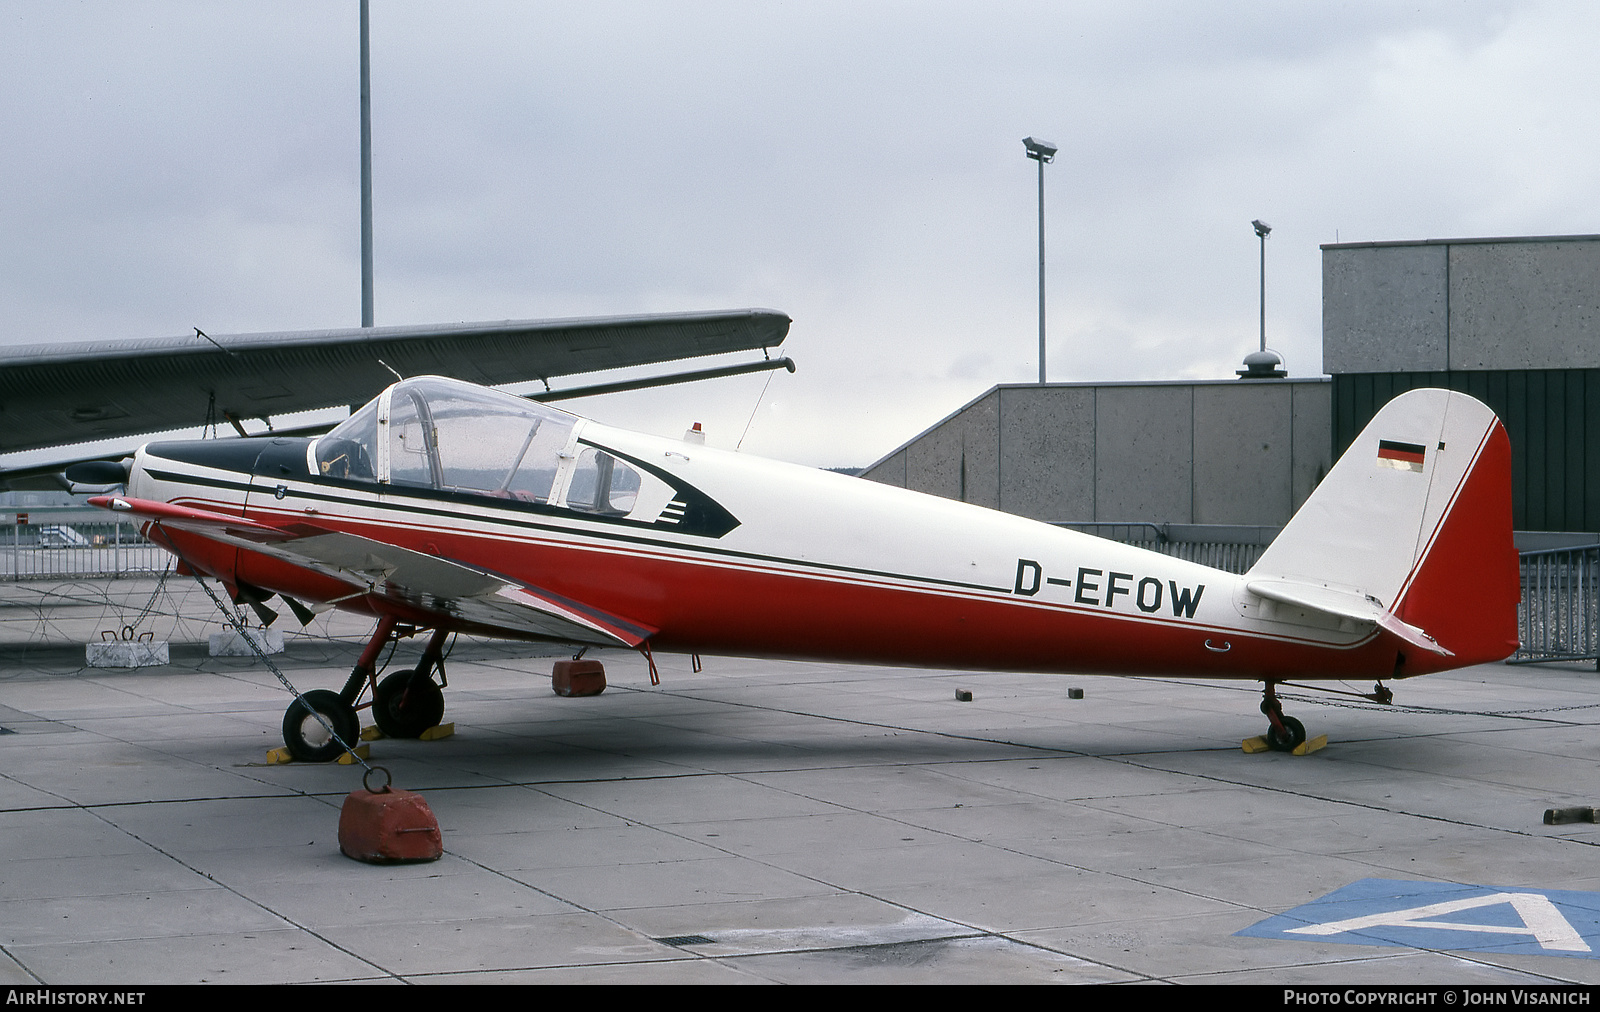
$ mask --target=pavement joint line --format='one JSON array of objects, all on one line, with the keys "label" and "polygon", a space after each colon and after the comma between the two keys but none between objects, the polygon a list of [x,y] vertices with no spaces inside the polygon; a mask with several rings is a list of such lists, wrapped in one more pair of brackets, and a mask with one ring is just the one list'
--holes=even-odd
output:
[{"label": "pavement joint line", "polygon": [[42,985],[46,982],[8,946],[0,944],[0,953],[10,960],[37,983]]},{"label": "pavement joint line", "polygon": [[[1149,974],[1052,948],[1039,943],[1013,938],[1006,934],[913,907],[904,903],[827,880],[812,874],[782,867],[769,860],[735,851],[718,844],[711,844],[700,838],[693,838],[665,826],[648,826],[654,831],[702,846],[730,857],[749,861],[780,872],[808,880],[838,892],[870,899],[890,907],[968,928],[975,937],[995,937],[1009,943],[1069,957],[1087,963],[1150,979]],[[492,874],[500,876],[591,914],[607,920],[632,933],[642,933],[602,911],[589,909],[562,897],[557,896],[507,873],[492,869],[447,849],[447,853]],[[623,818],[631,824],[637,824],[634,820],[591,804],[570,798],[560,800],[615,818]],[[914,827],[920,830],[937,833],[958,840],[963,839],[943,831]],[[757,784],[763,788],[776,790],[794,797],[805,797],[794,792]],[[908,826],[912,824],[878,813],[896,824]],[[862,812],[833,802],[827,802],[846,811]],[[704,958],[715,961],[724,957],[708,953]],[[731,774],[711,774],[725,777]],[[737,775],[732,775],[734,779],[743,779]]]},{"label": "pavement joint line", "polygon": [[1587,846],[1600,846],[1600,841],[1553,835],[1501,826],[1494,826],[1436,815],[1408,811],[1351,799],[1330,797],[1284,787],[1270,787],[1256,782],[1232,780],[1215,774],[1192,771],[1175,771],[1141,764],[1131,759],[1120,758],[1112,760],[1155,772],[1182,775],[1235,787],[1251,789],[1327,803],[1429,821],[1540,840],[1575,843]]},{"label": "pavement joint line", "polygon": [[[1194,754],[1195,748],[1149,752],[1100,754],[1021,743],[990,737],[941,732],[748,703],[733,703],[742,707],[916,734],[928,734],[951,739],[1007,746],[1045,753],[1028,759],[1041,761],[1050,758],[1087,758],[1119,763],[1153,772],[1190,777],[1230,786],[1287,795],[1325,803],[1346,805],[1368,810],[1537,839],[1551,839],[1600,847],[1600,842],[1492,826],[1423,813],[1408,812],[1369,803],[1268,786],[1252,781],[1236,780],[1210,773],[1172,770],[1137,761],[1136,757],[1157,754]],[[548,780],[453,786],[434,785],[431,790],[460,790],[507,786],[537,789],[541,785],[622,782],[642,782],[650,780],[724,776],[738,777],[815,770],[816,766],[736,771],[687,771],[683,773],[620,778],[604,777],[561,780]],[[275,795],[245,795],[95,803],[91,806],[66,801],[68,807],[91,809],[151,804],[260,799],[289,796],[324,797],[338,796],[338,792],[305,791],[284,785],[274,785],[286,793]],[[896,764],[907,767],[1017,761],[1023,757],[990,757],[973,760],[919,760]],[[109,740],[171,756],[147,745],[107,736]],[[61,806],[34,806],[3,811],[60,810]],[[1231,746],[1198,751],[1232,751]],[[859,768],[860,764],[841,764],[840,769]],[[697,701],[719,702],[690,696]],[[206,770],[214,767],[195,763]],[[62,797],[49,791],[43,791],[51,796]]]},{"label": "pavement joint line", "polygon": [[1526,720],[1575,727],[1593,726],[1592,722],[1533,717],[1532,714],[1563,712],[1574,710],[1600,708],[1600,704],[1589,704],[1516,710],[1478,711],[1405,704],[1358,703],[1280,692],[1277,696],[1283,700],[1310,703],[1326,707],[1379,712],[1402,712],[1424,715],[1430,714],[1498,718],[1510,720]]},{"label": "pavement joint line", "polygon": [[[666,695],[698,702],[714,703],[908,733],[935,735],[943,738],[1012,746],[1044,752],[1103,759],[1106,754],[971,735],[891,724],[810,711],[697,695],[691,690],[663,690],[616,686],[622,691]],[[1523,711],[1483,712],[1389,704],[1359,705],[1312,697],[1279,693],[1281,698],[1331,707],[1384,712],[1494,717],[1525,720],[1576,727],[1593,726],[1585,722],[1550,720],[1522,716],[1527,713],[1552,712],[1563,708],[1553,708]],[[1192,748],[1176,748],[1169,750],[1149,750],[1117,754],[1128,756],[1198,751]],[[1194,683],[1171,679],[1137,678],[1138,681],[1190,685]],[[1207,751],[1233,751],[1233,746],[1219,746]],[[1206,684],[1206,688],[1238,689],[1233,686]],[[1437,732],[1437,734],[1451,734],[1460,732]]]},{"label": "pavement joint line", "polygon": [[[1087,753],[1067,752],[1069,756],[1094,758],[1168,775],[1177,775],[1210,781],[1238,788],[1245,788],[1277,795],[1283,795],[1337,805],[1345,805],[1388,814],[1421,819],[1491,832],[1500,832],[1533,839],[1579,843],[1588,846],[1600,846],[1600,842],[1564,836],[1549,836],[1538,833],[1488,825],[1423,813],[1409,812],[1393,808],[1355,801],[1350,799],[1335,798],[1248,781],[1233,780],[1214,774],[1191,771],[1170,770],[1138,761],[1133,757],[1152,753],[1129,753],[1109,755],[1099,755]],[[834,719],[848,723],[924,733],[939,734],[944,737],[995,744],[1017,744],[1009,742],[1001,742],[997,739],[928,731],[921,729],[900,728],[879,723],[862,721],[851,718],[836,718],[825,715],[814,715],[799,713],[788,709],[744,703],[736,704],[751,708],[776,711],[795,715],[814,716],[824,719]],[[1116,872],[1077,866],[1067,862],[1038,855],[1029,855],[998,844],[987,844],[1004,851],[1055,863],[1067,868],[1088,873],[1110,874],[1141,885],[1173,889],[1171,885],[1145,880],[1134,876]],[[861,814],[873,814],[924,831],[939,832],[954,839],[966,839],[956,835],[905,822],[882,813],[867,812],[863,809],[852,809],[847,806],[839,806]],[[1175,891],[1200,898],[1219,902],[1218,898],[1190,890],[1175,889]],[[1267,913],[1272,911],[1246,904],[1233,904],[1242,908]],[[753,776],[770,771],[752,771],[740,776]],[[930,761],[927,765],[956,765],[948,761],[936,763]],[[1158,820],[1150,819],[1155,825],[1169,825]],[[668,695],[683,695],[669,690]],[[1170,681],[1162,679],[1150,679],[1150,681]],[[1196,750],[1175,750],[1188,753]],[[991,761],[1017,761],[996,759]],[[1042,747],[1041,751],[1053,751]],[[1034,746],[1018,746],[1028,748]]]},{"label": "pavement joint line", "polygon": [[[902,826],[922,832],[935,834],[966,843],[980,843],[1000,851],[1058,866],[1064,868],[1088,874],[1108,875],[1137,885],[1169,890],[1178,894],[1220,903],[1248,911],[1254,914],[1271,914],[1277,911],[1213,896],[1194,890],[1142,878],[1135,875],[1118,871],[1075,864],[1062,859],[1036,854],[1031,854],[1006,845],[962,836],[948,831],[917,824],[887,813],[871,811],[843,805],[837,802],[825,802],[858,814],[866,814],[885,819]],[[1129,967],[1122,967],[1093,958],[1013,938],[1001,932],[996,932],[974,925],[968,925],[976,931],[1006,939],[1017,944],[1026,945],[1099,965],[1107,966],[1123,972],[1149,976]],[[872,896],[871,898],[925,915],[954,923],[963,923],[947,917],[907,907],[903,904],[882,897]],[[847,888],[810,876],[804,876],[834,888]],[[812,801],[820,800],[790,791],[783,792]],[[1166,825],[1156,820],[1148,820],[1157,825]],[[724,849],[714,845],[706,844],[714,849]],[[863,895],[858,890],[847,890]],[[691,839],[684,836],[679,837],[686,840]],[[738,855],[733,856],[743,856],[749,859],[747,855]]]},{"label": "pavement joint line", "polygon": [[[978,937],[990,937],[1002,939],[1009,943],[1069,957],[1093,965],[1101,966],[1148,979],[1154,979],[1140,971],[1058,949],[1040,943],[1014,938],[1005,933],[913,907],[904,903],[827,880],[814,875],[783,868],[772,862],[751,855],[739,853],[721,845],[708,843],[702,838],[694,838],[665,827],[652,827],[687,842],[692,842],[740,859],[747,860],[812,881],[838,891],[865,897],[892,907],[938,920],[967,927]],[[872,812],[831,801],[821,803],[858,814],[870,814],[901,826],[963,842],[975,842],[950,832],[918,825],[882,812]],[[745,782],[816,803],[821,800],[790,790],[744,779],[764,772],[731,776]],[[1079,871],[1089,871],[1064,861],[1039,857],[1044,861]],[[1010,848],[997,847],[1008,852],[1017,853]],[[594,810],[617,817],[616,813]]]},{"label": "pavement joint line", "polygon": [[[486,972],[498,974],[552,972],[550,971],[592,969],[619,966],[638,966],[637,960],[615,960],[586,962],[572,961],[562,963],[498,967],[490,971],[472,970],[434,970],[409,973],[400,978],[405,984],[427,980],[439,981],[454,977],[481,975]],[[705,958],[691,953],[648,961],[650,966],[659,966],[704,962]]]},{"label": "pavement joint line", "polygon": [[698,696],[684,690],[650,690],[619,686],[625,691],[665,695],[697,702],[713,703],[852,725],[956,740],[1005,745],[1053,754],[1072,756],[1093,757],[1095,754],[1069,749],[1007,741],[988,737],[912,727],[777,706]]},{"label": "pavement joint line", "polygon": [[[820,770],[851,770],[867,768],[885,768],[883,764],[841,763],[825,766],[807,766],[742,770],[699,770],[638,776],[593,777],[528,780],[508,780],[501,778],[494,783],[435,784],[423,789],[430,791],[474,791],[513,788],[537,790],[541,787],[613,783],[645,783],[657,781],[814,772]],[[93,809],[242,800],[269,800],[275,798],[302,797],[322,800],[345,796],[345,791],[308,790],[257,779],[263,786],[277,788],[280,793],[234,794],[95,802],[74,802],[62,797],[63,804],[0,808],[0,814],[42,811],[57,811],[69,808]],[[929,759],[888,764],[888,768],[903,768],[1061,759],[1077,757],[1047,755],[1042,757],[999,757],[967,760]],[[282,769],[281,764],[250,763],[233,765],[227,769]],[[0,776],[26,787],[56,797],[62,796],[44,788],[38,788],[0,772]],[[209,765],[200,764],[202,769],[220,769]],[[298,764],[307,767],[315,764]]]},{"label": "pavement joint line", "polygon": [[[1292,691],[1278,693],[1279,698],[1333,708],[1345,708],[1378,712],[1399,712],[1467,716],[1496,717],[1515,719],[1530,714],[1600,708],[1600,703],[1576,704],[1567,706],[1504,710],[1481,711],[1403,703],[1352,702]],[[1259,694],[1260,690],[1244,685],[1230,684],[1225,681],[1205,681],[1148,676],[1114,676],[1142,682],[1168,684]],[[1578,726],[1590,726],[1583,722],[1550,721]]]},{"label": "pavement joint line", "polygon": [[335,941],[322,932],[301,923],[295,919],[248,895],[212,874],[201,870],[183,859],[146,840],[137,833],[113,822],[96,812],[89,810],[89,814],[99,819],[112,829],[132,839],[168,860],[224,890],[241,900],[275,917],[344,954],[359,963],[370,967],[377,973],[387,978],[404,981],[404,978]]},{"label": "pavement joint line", "polygon": [[[651,965],[688,964],[699,962],[734,963],[776,956],[865,951],[928,943],[994,938],[1016,945],[1071,958],[1090,965],[1113,969],[1138,977],[1147,982],[1159,982],[1165,979],[1134,970],[1123,969],[1095,960],[1078,957],[1033,943],[979,930],[972,933],[946,935],[892,942],[775,949],[741,953],[698,954],[686,949],[679,949],[685,954],[649,961]],[[495,973],[541,972],[568,969],[580,969],[635,965],[629,961],[574,962],[496,968]],[[426,971],[405,975],[406,981],[461,976],[464,971],[456,970]],[[774,979],[766,975],[754,974],[768,980]],[[741,973],[752,972],[739,967]]]},{"label": "pavement joint line", "polygon": [[[1395,814],[1495,832],[1503,832],[1538,839],[1555,839],[1595,846],[1599,843],[1482,824],[1422,813],[1408,812],[1375,804],[1264,785],[1256,781],[1238,780],[1212,773],[1170,769],[1137,760],[1142,756],[1234,751],[1231,746],[1206,749],[1183,748],[1127,753],[1089,753],[981,736],[941,732],[745,703],[743,707],[918,734],[927,734],[957,740],[1006,746],[1042,753],[1034,756],[910,760],[889,765],[906,768],[965,765],[1072,758],[1099,759],[1167,775],[1178,775],[1230,786]],[[469,790],[511,787],[537,789],[541,786],[594,783],[627,782],[728,776],[739,777],[816,771],[817,765],[743,770],[690,770],[678,773],[628,777],[596,777],[519,781],[502,780],[494,784],[433,785],[429,790]],[[258,779],[257,783],[278,788],[280,794],[250,794],[93,803],[89,805],[62,800],[70,807],[90,809],[156,804],[260,799],[294,796],[321,798],[340,796],[337,791],[309,791]],[[109,740],[169,756],[173,755],[147,745],[107,736]],[[880,764],[844,763],[820,768],[845,770]],[[60,806],[31,806],[0,811],[59,810]],[[205,770],[215,767],[189,760]],[[104,734],[97,729],[85,733]]]},{"label": "pavement joint line", "polygon": [[[1013,938],[1003,933],[960,922],[947,917],[928,913],[895,901],[825,881],[812,876],[780,868],[775,865],[713,845],[704,844],[709,848],[813,881],[842,893],[874,900],[887,906],[970,929],[964,933],[945,934],[896,942],[788,948],[742,953],[695,953],[689,946],[668,945],[687,955],[671,961],[705,961],[718,962],[790,954],[804,954],[890,947],[909,944],[967,939],[994,938],[1011,944],[1069,957],[1091,965],[1101,966],[1150,979],[1148,974],[1065,952],[1039,943]],[[606,920],[624,930],[658,944],[665,944],[601,910],[590,909],[509,874],[489,868],[469,858],[451,854],[459,860],[589,914]],[[690,842],[703,842],[657,827],[647,827]],[[568,965],[613,965],[605,963]],[[604,814],[611,814],[598,809],[590,809]],[[528,967],[524,969],[542,969],[542,967]]]}]

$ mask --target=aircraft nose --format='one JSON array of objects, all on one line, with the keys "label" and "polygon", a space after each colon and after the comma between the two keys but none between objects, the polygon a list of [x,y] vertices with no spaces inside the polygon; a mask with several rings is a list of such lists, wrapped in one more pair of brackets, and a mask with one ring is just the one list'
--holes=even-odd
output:
[{"label": "aircraft nose", "polygon": [[128,474],[127,482],[125,486],[126,493],[131,496],[144,497],[148,491],[147,486],[149,480],[145,468],[145,453],[142,447],[133,457],[127,458],[121,463],[127,464]]}]

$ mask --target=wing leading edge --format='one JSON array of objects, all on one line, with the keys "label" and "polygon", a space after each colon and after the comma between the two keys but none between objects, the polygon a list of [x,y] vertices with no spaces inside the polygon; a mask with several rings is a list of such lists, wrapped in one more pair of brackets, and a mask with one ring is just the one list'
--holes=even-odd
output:
[{"label": "wing leading edge", "polygon": [[390,367],[404,375],[443,375],[482,384],[498,385],[779,346],[786,338],[791,318],[775,310],[747,309],[731,311],[307,331],[24,346],[0,350],[0,453],[193,427],[203,423],[210,404],[219,423],[227,417],[258,418],[364,402],[394,380]]}]

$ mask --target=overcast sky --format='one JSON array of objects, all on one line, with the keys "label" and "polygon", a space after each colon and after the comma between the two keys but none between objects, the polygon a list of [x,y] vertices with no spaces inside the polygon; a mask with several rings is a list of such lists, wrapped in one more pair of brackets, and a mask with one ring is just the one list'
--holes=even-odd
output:
[{"label": "overcast sky", "polygon": [[[1295,376],[1320,375],[1321,243],[1476,236],[1600,233],[1600,3],[1091,3],[411,2],[372,0],[376,316],[379,325],[765,306],[790,313],[797,375],[756,376],[567,404],[606,421],[673,435],[700,419],[714,444],[732,447],[749,424],[745,450],[820,465],[866,465],[996,383],[1033,381],[1037,374],[1036,173],[1019,140],[1033,134],[1061,146],[1046,176],[1051,381],[1227,378],[1258,341],[1258,245],[1249,220],[1267,220],[1267,337]],[[25,343],[359,325],[358,0],[252,3],[0,1],[0,343]]]}]

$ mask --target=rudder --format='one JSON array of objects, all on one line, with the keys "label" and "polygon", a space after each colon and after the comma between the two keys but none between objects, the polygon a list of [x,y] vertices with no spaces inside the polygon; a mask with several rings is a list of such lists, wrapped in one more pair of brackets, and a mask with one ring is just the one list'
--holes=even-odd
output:
[{"label": "rudder", "polygon": [[1410,674],[1502,659],[1516,649],[1520,577],[1511,531],[1510,444],[1503,426],[1488,407],[1465,394],[1423,388],[1400,395],[1379,411],[1248,574],[1247,579],[1280,580],[1360,595],[1428,635],[1453,657],[1411,651],[1401,673]]}]

